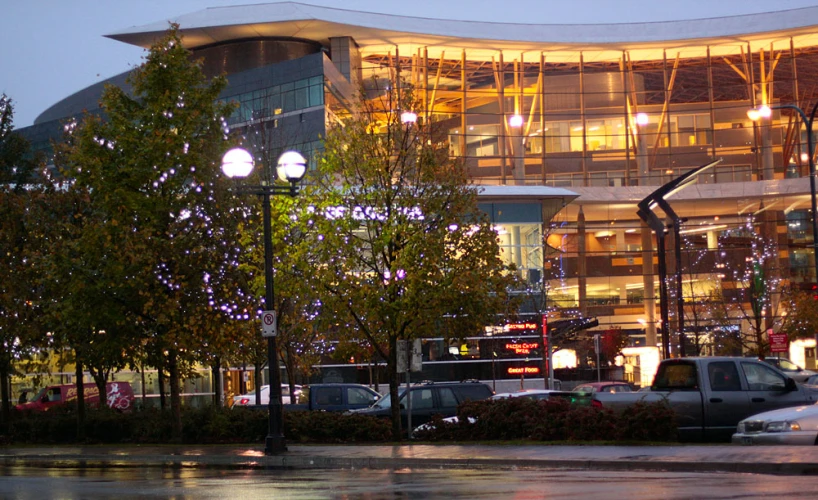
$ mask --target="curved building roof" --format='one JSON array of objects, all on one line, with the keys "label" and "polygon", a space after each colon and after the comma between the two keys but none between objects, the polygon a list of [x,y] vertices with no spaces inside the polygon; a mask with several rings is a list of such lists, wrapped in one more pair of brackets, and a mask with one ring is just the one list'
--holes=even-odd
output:
[{"label": "curved building roof", "polygon": [[[210,8],[171,19],[179,24],[187,46],[191,48],[238,39],[262,37],[295,37],[327,43],[330,37],[351,35],[362,48],[389,47],[405,44],[425,46],[454,46],[467,49],[504,50],[629,50],[688,46],[692,43],[709,45],[730,44],[736,46],[751,42],[769,43],[778,38],[813,34],[818,23],[818,6],[774,12],[692,20],[609,24],[525,24],[448,20],[381,14],[315,6],[293,2],[276,3]],[[126,43],[147,47],[168,29],[168,20],[124,29],[106,36]]]}]

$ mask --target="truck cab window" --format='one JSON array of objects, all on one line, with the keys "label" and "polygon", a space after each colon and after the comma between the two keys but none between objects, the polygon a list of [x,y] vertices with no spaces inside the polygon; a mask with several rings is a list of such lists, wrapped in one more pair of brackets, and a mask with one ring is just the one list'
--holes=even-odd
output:
[{"label": "truck cab window", "polygon": [[698,390],[697,368],[694,363],[680,362],[678,363],[666,363],[660,364],[659,369],[656,375],[653,386],[654,390]]},{"label": "truck cab window", "polygon": [[741,391],[741,383],[739,379],[738,371],[734,362],[730,361],[725,361],[721,362],[713,362],[708,365],[708,375],[712,391]]},{"label": "truck cab window", "polygon": [[770,391],[768,390],[783,391],[786,387],[786,381],[784,377],[770,368],[760,363],[742,362],[741,366],[747,380],[749,390],[754,391]]}]

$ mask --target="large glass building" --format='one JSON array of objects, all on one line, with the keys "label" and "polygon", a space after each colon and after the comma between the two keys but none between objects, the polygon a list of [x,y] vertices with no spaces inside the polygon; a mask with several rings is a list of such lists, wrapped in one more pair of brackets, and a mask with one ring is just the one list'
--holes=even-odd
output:
[{"label": "large glass building", "polygon": [[[349,109],[360,88],[398,79],[413,87],[420,102],[417,116],[447,132],[452,156],[462,158],[473,181],[481,187],[481,205],[496,226],[504,258],[515,264],[528,285],[522,292],[545,301],[527,309],[534,324],[545,309],[554,317],[595,317],[602,331],[619,330],[628,336],[626,374],[639,384],[659,355],[706,354],[742,349],[739,341],[755,330],[775,330],[783,313],[779,294],[787,285],[809,287],[816,282],[807,131],[798,112],[784,104],[810,109],[818,100],[818,7],[714,19],[606,25],[529,25],[440,20],[358,12],[291,3],[281,3],[208,9],[175,18],[186,43],[211,75],[226,73],[230,85],[221,97],[241,104],[230,125],[264,132],[280,147],[295,147],[311,157],[328,125]],[[95,108],[103,84],[98,83],[54,105],[22,132],[41,146],[59,133],[61,120]],[[671,226],[663,240],[637,213],[639,202],[689,170],[719,161],[695,177],[698,182],[665,197],[677,218],[657,207],[658,219]],[[109,34],[115,40],[147,48],[168,29],[166,20]],[[790,358],[815,367],[815,341],[799,341],[790,347]],[[474,338],[457,351],[465,357],[479,350],[480,340]],[[455,354],[430,342],[424,352],[432,363],[437,353]],[[772,108],[753,122],[748,110]],[[124,74],[110,80],[121,85]]]}]

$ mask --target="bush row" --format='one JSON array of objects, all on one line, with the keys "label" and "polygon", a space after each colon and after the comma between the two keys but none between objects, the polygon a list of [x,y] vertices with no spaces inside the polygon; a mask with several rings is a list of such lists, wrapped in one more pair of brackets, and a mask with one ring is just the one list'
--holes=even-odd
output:
[{"label": "bush row", "polygon": [[[668,403],[638,403],[621,412],[614,412],[610,409],[573,405],[565,400],[538,401],[525,398],[508,398],[464,403],[458,410],[458,421],[454,423],[435,418],[429,428],[415,433],[416,439],[432,441],[471,441],[510,440],[554,441],[675,441],[677,437],[674,414]],[[306,411],[283,413],[283,433],[289,443],[359,443],[386,442],[391,439],[391,425],[388,420],[364,415]],[[183,443],[195,444],[240,443],[260,443],[268,432],[268,412],[241,408],[235,409],[205,407],[201,408],[183,408]],[[86,443],[167,443],[171,441],[171,415],[169,411],[150,408],[121,413],[105,408],[87,410],[84,432]],[[41,413],[15,413],[2,442],[9,443],[53,444],[78,442],[76,410],[68,406]]]},{"label": "bush row", "polygon": [[[362,415],[319,412],[284,412],[283,417],[283,432],[288,442],[314,443],[384,442],[391,436],[391,424],[385,420]],[[182,442],[191,444],[263,442],[268,432],[268,411],[206,407],[202,408],[182,408],[183,433]],[[84,430],[86,443],[167,443],[171,441],[171,411],[150,408],[121,413],[104,408],[86,410]],[[76,410],[70,406],[53,409],[42,413],[15,413],[2,440],[7,443],[54,444],[78,442]]]},{"label": "bush row", "polygon": [[448,422],[438,418],[433,419],[430,425],[414,434],[417,439],[433,441],[475,441],[498,440],[566,441],[677,441],[677,432],[674,412],[666,402],[638,403],[631,406],[623,412],[615,412],[608,408],[572,405],[567,400],[534,400],[527,398],[506,398],[502,399],[470,402],[459,406],[457,422]]}]

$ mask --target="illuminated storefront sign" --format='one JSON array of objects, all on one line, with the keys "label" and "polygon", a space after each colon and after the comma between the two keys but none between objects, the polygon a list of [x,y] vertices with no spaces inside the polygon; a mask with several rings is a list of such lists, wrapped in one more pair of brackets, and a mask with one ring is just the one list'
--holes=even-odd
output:
[{"label": "illuminated storefront sign", "polygon": [[528,366],[524,367],[512,367],[508,368],[507,373],[510,375],[531,375],[540,373],[539,367]]},{"label": "illuminated storefront sign", "polygon": [[539,342],[532,342],[530,343],[509,343],[505,344],[505,349],[514,353],[515,354],[531,354],[531,351],[539,348]]},{"label": "illuminated storefront sign", "polygon": [[535,323],[515,323],[511,324],[506,324],[506,331],[532,330],[538,329],[539,326]]}]

